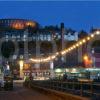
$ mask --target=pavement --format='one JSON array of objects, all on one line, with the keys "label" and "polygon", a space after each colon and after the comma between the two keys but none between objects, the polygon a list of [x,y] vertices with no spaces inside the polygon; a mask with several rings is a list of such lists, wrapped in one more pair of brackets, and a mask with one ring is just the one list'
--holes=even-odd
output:
[{"label": "pavement", "polygon": [[14,82],[14,90],[12,91],[0,91],[0,100],[54,100],[48,96],[45,95],[38,92],[34,90],[28,89],[23,87],[22,82]]}]

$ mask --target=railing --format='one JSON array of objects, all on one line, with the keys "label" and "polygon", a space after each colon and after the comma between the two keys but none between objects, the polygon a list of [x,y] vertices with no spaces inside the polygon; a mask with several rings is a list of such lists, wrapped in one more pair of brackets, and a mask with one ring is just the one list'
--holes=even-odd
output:
[{"label": "railing", "polygon": [[100,99],[100,83],[86,82],[76,82],[72,81],[74,82],[60,81],[56,81],[50,80],[52,81],[48,80],[49,81],[45,80],[47,81],[34,81],[33,80],[32,85],[34,84],[36,86],[43,87],[49,89],[58,90],[56,91],[61,91],[77,95],[81,96],[92,97],[99,97]]}]

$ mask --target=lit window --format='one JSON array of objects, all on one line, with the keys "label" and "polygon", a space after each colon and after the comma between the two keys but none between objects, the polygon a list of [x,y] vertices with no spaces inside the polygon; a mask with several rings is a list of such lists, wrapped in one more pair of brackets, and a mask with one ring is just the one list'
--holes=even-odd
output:
[{"label": "lit window", "polygon": [[24,28],[24,24],[21,22],[14,22],[12,25],[13,28],[18,29],[23,29]]},{"label": "lit window", "polygon": [[35,27],[36,25],[36,23],[34,22],[30,22],[32,21],[28,22],[27,21],[26,26],[30,26]]}]

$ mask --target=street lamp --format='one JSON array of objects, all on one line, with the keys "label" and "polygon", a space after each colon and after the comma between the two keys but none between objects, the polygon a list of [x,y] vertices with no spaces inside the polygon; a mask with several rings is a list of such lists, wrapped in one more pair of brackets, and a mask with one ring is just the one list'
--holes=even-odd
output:
[{"label": "street lamp", "polygon": [[23,76],[23,71],[24,61],[22,60],[19,61],[20,69],[20,78],[23,78],[24,74]]},{"label": "street lamp", "polygon": [[7,70],[10,70],[10,67],[7,63]]},{"label": "street lamp", "polygon": [[83,58],[85,66],[86,67],[91,67],[93,62],[92,63],[92,59],[87,55],[86,54]]},{"label": "street lamp", "polygon": [[83,56],[83,60],[86,68],[87,66],[88,68],[88,56],[86,55]]},{"label": "street lamp", "polygon": [[88,56],[86,55],[82,58],[86,61],[88,60]]}]

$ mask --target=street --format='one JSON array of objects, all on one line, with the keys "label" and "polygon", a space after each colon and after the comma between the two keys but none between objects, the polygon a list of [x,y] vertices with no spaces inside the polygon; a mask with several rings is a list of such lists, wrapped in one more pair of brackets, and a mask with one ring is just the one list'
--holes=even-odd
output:
[{"label": "street", "polygon": [[47,96],[33,90],[27,89],[23,87],[22,83],[19,83],[15,84],[14,82],[14,90],[12,91],[0,91],[0,100],[51,100],[53,99],[49,99],[51,98]]}]

